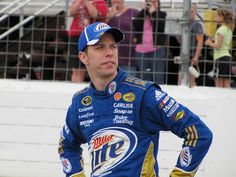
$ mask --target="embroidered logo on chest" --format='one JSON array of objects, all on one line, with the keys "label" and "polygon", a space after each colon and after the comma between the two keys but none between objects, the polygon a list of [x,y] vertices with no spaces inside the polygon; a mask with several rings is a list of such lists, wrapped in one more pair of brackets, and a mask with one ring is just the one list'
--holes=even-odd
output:
[{"label": "embroidered logo on chest", "polygon": [[132,153],[135,149],[137,145],[137,138],[135,134],[130,130],[125,128],[119,127],[108,127],[110,128],[105,128],[100,130],[95,133],[89,143],[89,152],[91,153],[92,159],[92,163],[93,175],[91,176],[103,176],[103,175],[111,173],[113,168],[114,168],[128,158]]}]

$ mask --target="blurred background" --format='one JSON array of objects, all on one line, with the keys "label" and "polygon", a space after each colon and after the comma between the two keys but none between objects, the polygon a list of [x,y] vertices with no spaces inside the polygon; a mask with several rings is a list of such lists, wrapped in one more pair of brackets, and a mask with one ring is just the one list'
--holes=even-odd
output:
[{"label": "blurred background", "polygon": [[[0,177],[64,177],[57,152],[59,134],[64,122],[65,115],[73,94],[88,85],[89,77],[78,83],[72,81],[72,69],[70,65],[70,56],[69,49],[71,44],[68,33],[73,18],[69,12],[70,0],[56,0],[52,1],[40,0],[0,0]],[[175,61],[176,56],[181,58],[181,47],[175,36],[182,36],[183,24],[187,24],[184,18],[185,2],[180,0],[161,0],[161,9],[167,13],[164,33],[167,40],[166,46],[167,52],[165,71],[163,73],[165,82],[160,86],[172,96],[201,116],[203,120],[213,130],[214,136],[213,144],[196,177],[235,177],[236,173],[234,169],[236,142],[234,135],[236,131],[235,127],[236,105],[236,33],[234,29],[230,52],[232,56],[230,63],[230,74],[226,76],[230,81],[231,89],[215,88],[214,79],[207,74],[213,69],[213,50],[205,45],[203,47],[201,61],[199,59],[200,77],[196,79],[197,87],[189,88],[188,83],[178,84],[178,75],[182,64]],[[204,29],[204,38],[214,35],[217,26],[214,20],[215,10],[220,7],[228,9],[235,14],[236,4],[235,0],[192,0],[197,6],[197,19],[202,25]],[[166,177],[174,166],[183,141],[165,131],[161,135],[159,156],[160,170],[160,177]],[[143,5],[143,0],[124,0],[127,6],[140,10]],[[89,155],[84,144],[86,176],[90,176]],[[111,7],[111,1],[107,0],[107,5]],[[137,70],[137,74],[142,74],[142,71]],[[136,58],[128,58],[131,60]]]}]

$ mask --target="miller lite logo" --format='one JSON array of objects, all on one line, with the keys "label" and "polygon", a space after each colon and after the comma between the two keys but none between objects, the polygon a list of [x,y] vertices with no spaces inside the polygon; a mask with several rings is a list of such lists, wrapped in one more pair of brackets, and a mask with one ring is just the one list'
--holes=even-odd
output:
[{"label": "miller lite logo", "polygon": [[60,158],[63,168],[63,169],[65,173],[69,173],[71,171],[72,167],[70,161],[66,158],[62,157]]},{"label": "miller lite logo", "polygon": [[104,23],[100,23],[95,27],[94,31],[97,32],[107,28],[111,28],[106,24]]},{"label": "miller lite logo", "polygon": [[192,157],[189,147],[184,147],[181,152],[180,155],[180,162],[181,166],[186,167],[188,167],[190,165],[192,158]]},{"label": "miller lite logo", "polygon": [[107,174],[111,173],[113,168],[120,164],[130,156],[135,149],[137,145],[137,136],[130,130],[125,128],[119,127],[108,127],[110,128],[105,128],[100,130],[93,134],[93,136],[89,143],[89,152],[91,153],[92,161],[92,176],[103,176]]},{"label": "miller lite logo", "polygon": [[101,146],[111,141],[113,140],[111,139],[115,136],[113,135],[103,135],[105,136],[95,138],[93,142],[93,148],[96,149],[100,148]]}]

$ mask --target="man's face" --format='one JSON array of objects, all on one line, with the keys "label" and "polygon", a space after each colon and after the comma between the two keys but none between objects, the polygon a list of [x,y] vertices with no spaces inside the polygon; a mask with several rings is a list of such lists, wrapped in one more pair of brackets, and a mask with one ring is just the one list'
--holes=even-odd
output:
[{"label": "man's face", "polygon": [[87,46],[86,52],[82,52],[79,56],[80,56],[81,60],[86,66],[89,73],[93,78],[96,77],[100,77],[104,78],[113,76],[117,73],[118,61],[118,48],[116,43],[112,34],[108,33],[105,33],[101,38],[99,42],[94,45],[90,46]]}]

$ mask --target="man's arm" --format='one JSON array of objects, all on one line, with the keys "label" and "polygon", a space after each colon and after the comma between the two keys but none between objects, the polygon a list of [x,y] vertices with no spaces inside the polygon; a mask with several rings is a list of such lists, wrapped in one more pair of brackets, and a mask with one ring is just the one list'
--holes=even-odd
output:
[{"label": "man's arm", "polygon": [[83,163],[82,152],[81,143],[83,143],[83,139],[81,133],[79,129],[76,121],[77,116],[75,102],[69,107],[66,118],[66,122],[61,132],[61,136],[60,138],[58,151],[63,168],[63,170],[66,175],[66,177],[85,177],[83,167]]},{"label": "man's arm", "polygon": [[170,175],[170,177],[183,177],[181,176],[189,177],[193,177],[195,174],[200,164],[207,153],[212,141],[213,134],[210,130],[197,115],[181,104],[174,99],[169,96],[164,92],[157,88],[153,86],[147,90],[144,96],[142,109],[143,113],[142,115],[145,127],[148,127],[149,131],[155,133],[157,127],[160,130],[166,130],[171,131],[179,137],[184,139],[181,152],[178,158],[177,163]]}]

